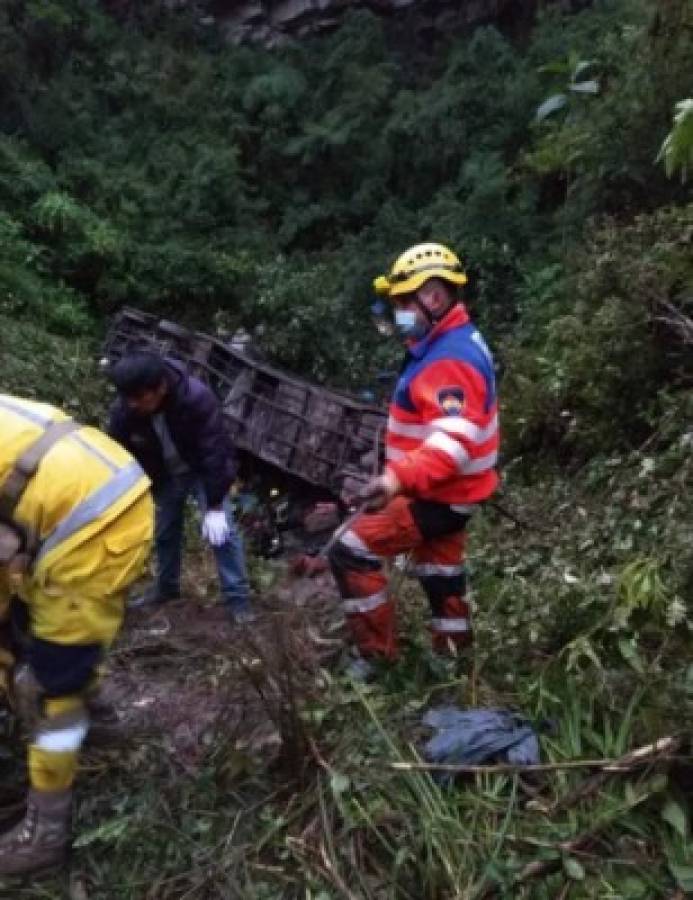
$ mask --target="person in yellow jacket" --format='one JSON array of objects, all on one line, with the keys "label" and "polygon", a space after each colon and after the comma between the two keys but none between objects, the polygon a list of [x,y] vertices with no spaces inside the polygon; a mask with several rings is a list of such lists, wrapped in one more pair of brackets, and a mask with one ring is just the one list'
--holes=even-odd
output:
[{"label": "person in yellow jacket", "polygon": [[[127,589],[141,573],[149,555],[153,529],[153,508],[147,476],[124,448],[95,428],[81,426],[54,406],[0,394],[0,621],[22,622],[21,646],[9,678],[9,697],[29,736],[28,756],[29,792],[25,817],[13,828],[0,836],[0,876],[28,873],[63,861],[70,838],[71,795],[79,751],[89,726],[85,700],[105,651],[121,627]],[[0,661],[9,662],[8,649],[0,650]]]}]

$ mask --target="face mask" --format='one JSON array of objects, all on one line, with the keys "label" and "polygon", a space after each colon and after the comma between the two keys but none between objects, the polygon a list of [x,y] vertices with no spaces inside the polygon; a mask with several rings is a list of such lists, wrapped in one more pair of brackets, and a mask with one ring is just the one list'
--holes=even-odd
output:
[{"label": "face mask", "polygon": [[395,312],[395,325],[399,334],[403,337],[413,339],[420,339],[425,335],[428,329],[425,325],[419,323],[416,312],[412,310],[397,309]]}]

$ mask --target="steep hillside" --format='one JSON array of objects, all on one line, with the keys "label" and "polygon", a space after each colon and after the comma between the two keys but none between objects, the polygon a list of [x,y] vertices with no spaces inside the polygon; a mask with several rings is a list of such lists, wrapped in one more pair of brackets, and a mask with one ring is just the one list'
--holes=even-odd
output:
[{"label": "steep hillside", "polygon": [[[276,2],[234,2],[230,0],[214,0],[209,6],[217,18],[226,39],[232,42],[252,41],[272,46],[288,39],[299,39],[338,27],[348,9],[363,8],[385,17],[411,31],[430,38],[452,29],[468,28],[489,23],[516,28],[529,23],[538,5],[536,0],[463,0],[459,3],[448,0],[357,0],[348,4],[342,0],[280,0]],[[570,0],[562,0],[561,6],[568,10],[572,4]]]},{"label": "steep hillside", "polygon": [[[52,318],[57,329],[89,329],[89,320],[126,302],[202,326],[252,330],[274,360],[318,380],[361,388],[396,363],[397,351],[363,325],[369,314],[370,282],[404,246],[430,236],[456,246],[470,274],[469,301],[494,346],[510,335],[538,293],[561,295],[560,286],[583,239],[610,213],[617,221],[660,206],[684,203],[689,191],[653,162],[670,127],[675,103],[687,95],[693,77],[686,3],[676,0],[656,9],[641,0],[610,0],[570,17],[549,5],[522,43],[492,28],[449,30],[429,49],[399,38],[388,19],[357,9],[335,33],[276,51],[226,46],[214,26],[202,31],[185,12],[165,14],[154,0],[137,5],[137,17],[120,22],[85,0],[45,0],[35,4],[9,3],[0,8],[0,289],[13,310]],[[537,109],[551,97],[554,111],[538,120]]]},{"label": "steep hillside", "polygon": [[[259,621],[253,632],[222,629],[213,571],[191,517],[183,600],[164,610],[131,616],[112,657],[107,681],[119,719],[83,757],[70,870],[43,881],[0,884],[2,897],[114,900],[468,900],[503,896],[519,900],[671,900],[693,893],[691,698],[693,694],[693,207],[688,106],[693,75],[693,24],[688,0],[604,0],[571,17],[546,7],[529,33],[491,27],[448,29],[433,41],[395,35],[391,17],[353,9],[337,30],[276,49],[230,45],[204,8],[163,10],[160,2],[110,3],[116,16],[87,0],[14,0],[0,5],[0,377],[2,389],[57,402],[87,421],[100,422],[108,397],[97,364],[104,318],[125,302],[220,334],[246,327],[269,358],[313,380],[361,389],[397,365],[401,349],[368,326],[371,281],[405,245],[429,237],[454,245],[470,272],[467,302],[497,352],[503,429],[502,490],[470,528],[469,557],[476,641],[457,659],[431,654],[424,597],[405,569],[392,572],[404,653],[365,687],[344,676],[343,614],[330,576],[293,578],[286,560],[250,559]],[[444,705],[515,709],[538,731],[543,767],[534,771],[438,772],[422,766],[425,711]],[[17,813],[24,760],[12,716],[1,714],[0,815]],[[281,4],[257,5],[260,24]],[[677,153],[658,157],[665,137]]]},{"label": "steep hillside", "polygon": [[[111,659],[106,685],[119,717],[116,727],[97,729],[82,766],[69,885],[70,895],[108,900],[173,900],[184,895],[239,900],[303,900],[306,896],[368,900],[410,900],[510,896],[527,900],[627,898],[631,900],[684,896],[691,888],[690,804],[691,650],[693,433],[691,395],[672,401],[655,434],[638,451],[597,457],[570,478],[543,469],[528,486],[518,472],[508,470],[500,511],[492,506],[472,528],[469,559],[475,603],[476,649],[456,660],[435,658],[429,649],[423,598],[415,580],[395,574],[403,657],[365,688],[343,677],[342,613],[331,578],[290,579],[283,561],[253,561],[259,623],[252,633],[220,630],[213,566],[198,546],[187,559],[184,600],[160,612],[132,614]],[[448,782],[421,767],[425,711],[446,704],[484,708],[507,707],[529,717],[541,734],[542,772],[465,775]],[[36,884],[0,884],[13,897],[62,896],[63,877]],[[16,801],[21,758],[5,756],[2,808]],[[641,747],[645,763],[603,767]]]},{"label": "steep hillside", "polygon": [[83,337],[76,335],[69,337],[46,330],[44,322],[37,318],[25,318],[0,312],[0,391],[56,404],[69,411],[85,423],[102,425],[107,401],[105,382],[98,368],[99,351],[98,342],[93,336]]},{"label": "steep hillside", "polygon": [[[187,11],[203,28],[219,28],[224,40],[233,43],[249,43],[275,47],[290,41],[301,40],[339,27],[348,12],[362,9],[384,18],[404,31],[417,34],[422,41],[434,39],[452,30],[468,30],[483,24],[494,24],[503,29],[524,32],[529,28],[540,4],[534,0],[426,0],[279,0],[179,0],[159,4],[165,8]],[[106,9],[121,20],[137,16],[137,4],[129,0],[103,0]],[[590,0],[552,0],[556,7],[568,13],[589,4]]]}]

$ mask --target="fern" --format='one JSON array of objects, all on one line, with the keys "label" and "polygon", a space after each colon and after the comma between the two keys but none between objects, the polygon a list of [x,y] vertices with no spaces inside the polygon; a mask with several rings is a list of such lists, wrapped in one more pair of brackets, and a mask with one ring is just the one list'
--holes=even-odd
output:
[{"label": "fern", "polygon": [[663,142],[656,161],[663,162],[667,176],[672,177],[676,171],[680,171],[682,184],[687,181],[691,167],[693,167],[693,99],[683,99],[676,104],[676,111],[673,118],[673,125],[672,129]]}]

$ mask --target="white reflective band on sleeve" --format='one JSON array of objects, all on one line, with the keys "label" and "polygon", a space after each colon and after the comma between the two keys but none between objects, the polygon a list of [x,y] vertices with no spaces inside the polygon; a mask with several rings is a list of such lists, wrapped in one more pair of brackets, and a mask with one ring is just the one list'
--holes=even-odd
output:
[{"label": "white reflective band on sleeve", "polygon": [[355,554],[363,558],[373,560],[379,560],[378,556],[372,553],[358,536],[352,529],[349,529],[340,537],[339,542],[343,544]]},{"label": "white reflective band on sleeve", "polygon": [[81,447],[98,460],[113,472],[118,471],[118,465],[111,460],[107,458],[105,454],[98,449],[87,442],[79,433],[75,432],[68,437],[77,442]]},{"label": "white reflective band on sleeve", "polygon": [[494,467],[497,461],[498,453],[494,452],[469,462],[464,468],[464,472],[468,474],[475,474],[485,471]]},{"label": "white reflective band on sleeve", "polygon": [[[0,407],[13,412],[31,422],[38,425],[46,427],[54,421],[49,417],[30,409],[23,408],[13,403],[6,397],[0,395]],[[98,459],[113,472],[117,471],[118,467],[115,463],[107,458],[100,450],[93,446],[83,437],[78,432],[74,432],[66,436],[67,439],[73,440],[80,444],[89,454]]]},{"label": "white reflective band on sleeve", "polygon": [[477,504],[451,504],[450,509],[454,512],[461,514],[468,515],[472,515],[476,510],[478,506]]},{"label": "white reflective band on sleeve", "polygon": [[85,719],[84,723],[77,723],[61,729],[40,731],[33,742],[34,745],[42,750],[52,752],[75,751],[79,749],[88,731],[88,723]]},{"label": "white reflective band on sleeve", "polygon": [[360,613],[365,613],[374,610],[388,602],[387,591],[382,591],[375,594],[362,598],[349,598],[342,601],[344,610],[347,614]]},{"label": "white reflective band on sleeve", "polygon": [[114,504],[145,475],[139,464],[133,461],[118,471],[115,475],[78,505],[71,512],[53,531],[42,543],[37,558],[37,562],[59,544],[81,529],[95,520]]},{"label": "white reflective band on sleeve", "polygon": [[478,330],[474,330],[471,335],[471,339],[475,342],[482,352],[492,369],[494,368],[494,363],[492,355],[484,339]]},{"label": "white reflective band on sleeve", "polygon": [[391,415],[388,419],[387,430],[391,433],[406,437],[417,438],[423,438],[432,432],[428,425],[412,423],[401,423]]},{"label": "white reflective band on sleeve", "polygon": [[453,416],[437,418],[430,425],[431,430],[441,430],[451,435],[456,435],[465,437],[474,443],[481,444],[486,442],[496,435],[498,428],[498,416],[495,414],[493,418],[487,426],[483,428],[470,420],[461,416]]},{"label": "white reflective band on sleeve", "polygon": [[7,396],[0,396],[0,407],[9,410],[31,422],[43,426],[48,425],[53,419],[36,411],[24,408],[15,404]]},{"label": "white reflective band on sleeve", "polygon": [[431,620],[431,628],[438,633],[445,633],[449,634],[456,633],[463,633],[469,631],[469,621],[464,618],[435,618]]},{"label": "white reflective band on sleeve", "polygon": [[[424,446],[433,447],[441,450],[453,458],[459,470],[466,474],[476,474],[492,468],[497,464],[498,455],[496,451],[476,459],[470,459],[468,452],[458,441],[441,431],[437,431],[426,439]],[[407,453],[401,449],[388,446],[386,450],[386,460],[391,461],[400,461],[406,457]],[[455,508],[457,512],[467,513],[468,509],[466,505]]]},{"label": "white reflective band on sleeve", "polygon": [[419,577],[436,576],[444,576],[453,577],[461,575],[465,573],[465,568],[462,564],[454,565],[448,565],[428,563],[424,564],[419,564],[414,567],[414,574]]},{"label": "white reflective band on sleeve", "polygon": [[437,418],[426,424],[401,423],[391,416],[388,421],[388,431],[394,434],[415,439],[423,439],[433,434],[437,431],[442,431],[452,435],[463,436],[475,443],[484,443],[492,438],[498,430],[498,418],[497,413],[488,425],[483,427],[462,416],[447,416]]},{"label": "white reflective band on sleeve", "polygon": [[467,463],[469,459],[469,455],[465,449],[458,441],[442,432],[438,431],[425,440],[425,446],[435,448],[443,451],[454,460],[460,470],[464,471]]}]

